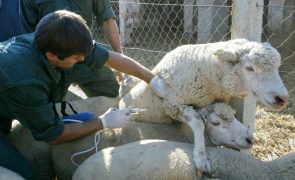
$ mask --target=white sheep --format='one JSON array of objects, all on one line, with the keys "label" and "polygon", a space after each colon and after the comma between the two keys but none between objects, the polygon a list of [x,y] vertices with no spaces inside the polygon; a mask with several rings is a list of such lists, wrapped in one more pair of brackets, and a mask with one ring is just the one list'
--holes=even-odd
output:
[{"label": "white sheep", "polygon": [[[148,85],[142,82],[138,84],[126,95],[120,100],[119,107],[124,108],[130,105],[149,110],[136,117],[137,121],[151,122],[156,123],[170,123],[172,118],[188,124],[196,136],[200,126],[199,119],[187,114],[192,109],[191,105],[199,107],[205,107],[215,102],[222,101],[228,103],[231,97],[243,97],[248,94],[252,94],[262,103],[271,109],[276,110],[280,110],[286,106],[289,95],[283,84],[278,72],[281,60],[279,52],[268,43],[252,42],[243,39],[237,39],[224,42],[181,46],[168,53],[153,70],[154,73],[162,77],[167,83],[165,98],[161,99],[154,94]],[[198,169],[206,172],[210,172],[207,159],[195,162]],[[200,158],[203,152],[196,152]]]},{"label": "white sheep", "polygon": [[119,97],[121,98],[129,92],[136,84],[140,82],[140,79],[136,78],[137,77],[126,75],[128,74],[123,74],[122,79],[123,79],[120,83],[119,93]]},{"label": "white sheep", "polygon": [[23,180],[25,179],[18,174],[8,169],[1,166],[0,167],[0,179],[3,180],[9,180],[7,179],[12,180]]},{"label": "white sheep", "polygon": [[[201,135],[194,139],[195,147],[200,148],[201,151],[205,153],[205,159],[206,157],[205,148],[204,133],[202,127],[205,127],[205,132],[211,141],[213,145],[224,146],[236,148],[249,148],[252,144],[252,138],[248,131],[248,129],[242,125],[242,123],[235,119],[235,111],[229,106],[223,103],[217,103],[198,110],[198,115],[193,109],[192,113],[199,118],[199,122],[205,125],[200,125],[199,130]],[[98,150],[113,146],[117,146],[128,143],[144,139],[160,139],[185,142],[189,142],[185,135],[181,133],[180,126],[164,124],[140,123],[133,122],[129,124],[129,126],[123,128],[111,130],[105,130],[100,133],[101,140],[98,145]],[[88,149],[94,145],[94,135],[91,135],[84,138],[64,144],[52,146],[52,157],[59,179],[70,179],[76,167],[71,162],[71,155],[78,152]],[[79,164],[95,152],[95,150],[77,157],[74,160]],[[63,161],[60,160],[60,157],[64,157]]]},{"label": "white sheep", "polygon": [[[106,148],[88,158],[75,172],[73,176],[73,180],[96,180],[100,179],[107,180],[117,179],[124,180],[134,179],[147,180],[155,180],[160,179],[165,180],[182,179],[189,180],[202,179],[199,178],[193,165],[192,153],[192,145],[186,143],[158,140],[145,140],[122,145],[124,146]],[[291,153],[275,160],[268,162],[263,162],[254,158],[247,154],[227,148],[222,148],[210,147],[207,149],[210,162],[214,172],[214,178],[219,179],[241,179],[246,180],[263,179],[267,180],[272,179],[283,179],[290,180],[295,178],[295,153]]]}]

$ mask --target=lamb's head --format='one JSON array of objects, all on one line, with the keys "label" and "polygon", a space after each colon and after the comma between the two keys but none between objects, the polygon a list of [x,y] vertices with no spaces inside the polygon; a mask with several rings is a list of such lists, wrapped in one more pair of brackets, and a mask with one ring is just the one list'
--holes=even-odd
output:
[{"label": "lamb's head", "polygon": [[288,98],[289,100],[289,95],[279,75],[278,69],[280,65],[281,61],[281,57],[278,51],[274,48],[268,43],[251,42],[244,40],[242,44],[239,44],[231,49],[225,50],[223,54],[221,50],[217,54],[222,59],[226,59],[236,66],[239,72],[237,72],[240,76],[240,81],[242,82],[240,86],[240,90],[254,95],[258,101],[267,106],[269,109],[278,111],[283,109],[287,104]]},{"label": "lamb's head", "polygon": [[230,106],[223,103],[216,103],[200,110],[201,113],[206,123],[205,127],[205,131],[209,137],[212,143],[219,146],[224,146],[234,148],[242,149],[251,147],[253,143],[253,137],[249,131],[249,129],[245,127],[242,123],[235,118],[235,110]]}]

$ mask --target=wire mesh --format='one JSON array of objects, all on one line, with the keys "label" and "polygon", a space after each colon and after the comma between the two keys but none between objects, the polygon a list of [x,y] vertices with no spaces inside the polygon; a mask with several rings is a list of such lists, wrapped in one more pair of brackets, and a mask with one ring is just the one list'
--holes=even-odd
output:
[{"label": "wire mesh", "polygon": [[295,76],[295,10],[294,1],[275,1],[269,0],[265,2],[264,6],[259,8],[264,8],[263,29],[262,40],[269,42],[280,52],[282,59],[282,64],[280,68],[280,73],[288,90],[290,94],[290,99],[288,107],[283,111],[286,113],[295,114],[295,80],[294,82]]}]

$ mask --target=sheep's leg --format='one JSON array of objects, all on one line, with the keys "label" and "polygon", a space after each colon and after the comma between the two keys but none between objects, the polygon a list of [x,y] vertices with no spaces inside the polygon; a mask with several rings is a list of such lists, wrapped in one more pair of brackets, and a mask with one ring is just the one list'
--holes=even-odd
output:
[{"label": "sheep's leg", "polygon": [[193,132],[194,136],[194,142],[193,159],[196,166],[198,170],[200,170],[206,173],[206,174],[210,174],[212,173],[212,169],[207,157],[205,146],[204,133],[204,125],[201,119],[196,118],[188,121],[187,123],[191,128]]},{"label": "sheep's leg", "polygon": [[212,173],[212,169],[207,157],[207,155],[205,149],[205,143],[204,132],[205,126],[202,120],[199,115],[193,108],[193,107],[185,105],[175,105],[172,103],[167,101],[165,102],[164,103],[164,107],[167,114],[169,115],[171,114],[173,118],[189,125],[191,128],[193,132],[194,136],[194,143],[193,158],[195,165],[198,170],[203,172],[207,174],[211,174]]}]

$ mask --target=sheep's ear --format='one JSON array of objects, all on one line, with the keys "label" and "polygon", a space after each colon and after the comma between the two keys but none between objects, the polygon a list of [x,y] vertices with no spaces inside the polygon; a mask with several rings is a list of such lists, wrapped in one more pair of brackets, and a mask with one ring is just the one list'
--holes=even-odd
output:
[{"label": "sheep's ear", "polygon": [[220,59],[224,61],[228,61],[229,62],[234,63],[234,64],[239,62],[239,57],[236,53],[236,52],[229,50],[218,49],[214,54],[215,55]]},{"label": "sheep's ear", "polygon": [[263,49],[264,48],[267,50],[271,50],[272,48],[271,44],[267,42],[265,42],[261,45],[263,45]]},{"label": "sheep's ear", "polygon": [[205,120],[206,120],[208,115],[209,115],[209,111],[205,108],[204,108],[200,110],[199,113],[200,114],[202,119]]}]

